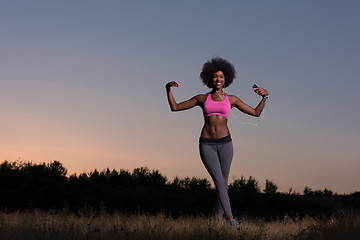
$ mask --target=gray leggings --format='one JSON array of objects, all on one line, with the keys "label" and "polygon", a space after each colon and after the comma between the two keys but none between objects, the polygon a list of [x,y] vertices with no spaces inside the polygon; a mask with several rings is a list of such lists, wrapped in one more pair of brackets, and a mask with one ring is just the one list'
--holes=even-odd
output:
[{"label": "gray leggings", "polygon": [[233,156],[233,145],[231,141],[224,143],[202,143],[200,140],[199,148],[202,161],[213,180],[216,188],[217,194],[217,217],[219,218],[223,217],[224,211],[227,218],[233,218],[227,187],[228,185],[228,178],[231,164]]}]

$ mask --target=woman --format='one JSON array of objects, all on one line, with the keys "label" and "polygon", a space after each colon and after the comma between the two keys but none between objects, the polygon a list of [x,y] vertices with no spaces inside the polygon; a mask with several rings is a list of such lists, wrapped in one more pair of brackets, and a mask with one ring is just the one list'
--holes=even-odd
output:
[{"label": "woman", "polygon": [[246,114],[259,117],[264,108],[267,99],[269,94],[267,90],[262,88],[254,88],[254,91],[262,97],[261,101],[256,108],[252,108],[237,97],[233,95],[228,95],[222,90],[231,84],[236,76],[236,72],[233,65],[224,59],[216,57],[212,59],[204,64],[201,72],[200,77],[205,85],[212,89],[209,93],[197,95],[186,101],[179,103],[176,102],[171,91],[171,87],[178,87],[181,85],[174,81],[167,83],[166,88],[169,105],[172,111],[180,111],[199,106],[203,109],[204,122],[199,141],[199,148],[202,161],[213,180],[217,191],[217,217],[222,218],[224,214],[234,228],[238,224],[233,217],[227,190],[229,172],[233,156],[233,147],[231,138],[227,123],[231,107],[235,107]]}]

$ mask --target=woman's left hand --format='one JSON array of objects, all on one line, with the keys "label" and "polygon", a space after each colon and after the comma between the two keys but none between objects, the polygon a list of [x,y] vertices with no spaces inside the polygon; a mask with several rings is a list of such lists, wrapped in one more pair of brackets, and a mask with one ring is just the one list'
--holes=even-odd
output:
[{"label": "woman's left hand", "polygon": [[263,97],[270,95],[269,94],[269,93],[266,89],[262,88],[254,88],[254,91],[259,95]]}]

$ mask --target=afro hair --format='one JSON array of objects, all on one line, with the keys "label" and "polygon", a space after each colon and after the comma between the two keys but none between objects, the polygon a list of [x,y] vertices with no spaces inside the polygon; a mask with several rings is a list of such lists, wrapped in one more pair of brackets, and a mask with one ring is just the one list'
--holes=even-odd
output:
[{"label": "afro hair", "polygon": [[234,66],[229,62],[225,59],[219,57],[215,57],[208,61],[204,64],[202,68],[202,72],[200,73],[200,77],[205,85],[209,87],[209,88],[213,88],[212,78],[214,73],[220,71],[224,72],[225,80],[224,88],[230,85],[236,77],[236,72]]}]

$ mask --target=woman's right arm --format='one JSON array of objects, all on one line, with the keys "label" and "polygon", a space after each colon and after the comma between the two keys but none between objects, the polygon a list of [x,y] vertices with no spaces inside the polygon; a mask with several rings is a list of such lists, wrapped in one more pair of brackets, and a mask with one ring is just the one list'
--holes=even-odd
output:
[{"label": "woman's right arm", "polygon": [[178,104],[176,102],[171,91],[171,87],[178,87],[181,85],[173,81],[166,84],[166,89],[168,100],[170,107],[171,111],[180,111],[189,109],[198,105],[199,105],[199,95],[195,96],[194,97],[190,99],[185,101]]}]

